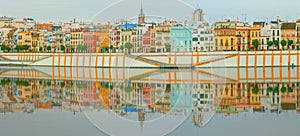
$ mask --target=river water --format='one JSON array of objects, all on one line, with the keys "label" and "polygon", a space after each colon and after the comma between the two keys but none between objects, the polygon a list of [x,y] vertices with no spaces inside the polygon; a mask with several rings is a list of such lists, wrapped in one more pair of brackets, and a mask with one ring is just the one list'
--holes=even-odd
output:
[{"label": "river water", "polygon": [[170,69],[138,69],[67,67],[7,67],[1,66],[0,71],[1,82],[0,87],[0,135],[52,136],[97,135],[132,135],[143,135],[147,136],[160,135],[187,135],[191,136],[195,135],[250,135],[296,135],[300,124],[300,95],[299,68],[279,67],[253,68]]}]

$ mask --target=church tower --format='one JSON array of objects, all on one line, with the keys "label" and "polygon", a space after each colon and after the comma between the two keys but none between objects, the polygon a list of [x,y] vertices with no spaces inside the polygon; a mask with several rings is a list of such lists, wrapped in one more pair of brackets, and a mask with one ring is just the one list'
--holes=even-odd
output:
[{"label": "church tower", "polygon": [[140,12],[138,18],[138,24],[142,24],[145,23],[145,16],[143,12],[143,8],[141,3],[141,7]]}]

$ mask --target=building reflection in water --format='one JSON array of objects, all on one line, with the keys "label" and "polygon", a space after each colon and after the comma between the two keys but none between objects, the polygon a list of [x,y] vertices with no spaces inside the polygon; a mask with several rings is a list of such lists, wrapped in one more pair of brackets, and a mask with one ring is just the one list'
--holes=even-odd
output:
[{"label": "building reflection in water", "polygon": [[191,110],[192,120],[196,126],[203,126],[208,120],[206,115],[212,116],[214,112],[228,116],[244,112],[270,112],[276,114],[280,114],[281,112],[296,111],[300,114],[300,90],[298,82],[275,83],[182,83],[163,83],[125,82],[103,82],[93,81],[61,80],[2,78],[0,88],[0,111],[3,113],[13,112],[22,110],[25,113],[34,113],[35,110],[44,109],[52,109],[56,108],[69,111],[73,113],[89,110],[97,111],[104,110],[123,116],[132,113],[138,113],[135,119],[139,121],[147,121],[147,114],[158,113],[165,115],[187,115]]}]

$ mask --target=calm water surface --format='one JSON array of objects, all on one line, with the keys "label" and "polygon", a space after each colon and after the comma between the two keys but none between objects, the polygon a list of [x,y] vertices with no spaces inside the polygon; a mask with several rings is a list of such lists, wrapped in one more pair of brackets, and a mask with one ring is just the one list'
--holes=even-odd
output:
[{"label": "calm water surface", "polygon": [[277,136],[284,135],[296,135],[300,124],[300,73],[299,68],[278,67],[274,68],[254,68],[198,69],[193,70],[185,69],[171,70],[149,69],[122,69],[43,67],[2,67],[0,69],[0,130],[1,135],[51,136],[98,135],[138,135],[152,136],[157,135],[198,135],[270,135]]}]

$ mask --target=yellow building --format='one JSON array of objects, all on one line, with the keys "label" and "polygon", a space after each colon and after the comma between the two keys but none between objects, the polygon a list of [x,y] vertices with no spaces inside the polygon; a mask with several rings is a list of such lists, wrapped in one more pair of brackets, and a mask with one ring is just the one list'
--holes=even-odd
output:
[{"label": "yellow building", "polygon": [[110,105],[110,90],[109,86],[107,86],[103,85],[106,84],[108,85],[108,83],[98,82],[96,82],[96,87],[100,92],[100,96],[99,96],[101,104],[102,102],[102,107],[105,108],[109,109]]},{"label": "yellow building", "polygon": [[253,45],[252,43],[254,40],[258,40],[259,44],[257,49],[260,50],[262,49],[261,44],[261,25],[258,21],[258,23],[254,23],[253,26],[250,27],[249,38],[249,42],[250,48],[251,50],[255,50],[256,49]]},{"label": "yellow building", "polygon": [[170,26],[168,25],[160,25],[156,27],[156,45],[155,43],[156,48],[156,52],[169,52],[170,50]]},{"label": "yellow building", "polygon": [[83,45],[83,28],[78,28],[80,29],[71,29],[70,34],[71,35],[70,42],[73,47],[75,47],[75,52],[77,49],[77,45]]},{"label": "yellow building", "polygon": [[215,89],[214,100],[214,104],[216,108],[215,111],[218,112],[231,114],[229,113],[236,113],[236,109],[237,89],[237,85],[235,84],[222,84],[224,85],[219,85],[215,86],[216,90]]},{"label": "yellow building", "polygon": [[[253,108],[254,111],[262,111],[261,102],[261,96],[260,92],[256,93],[255,92],[254,90],[253,92],[254,87],[252,86],[250,86],[249,98],[250,100],[250,107]],[[262,84],[259,84],[258,83],[257,87],[260,91],[261,85]]]},{"label": "yellow building", "polygon": [[95,33],[97,38],[97,42],[96,51],[98,52],[102,52],[102,47],[109,47],[110,45],[110,41],[109,37],[110,39],[109,32],[109,28],[107,27],[103,27],[101,32],[97,32]]},{"label": "yellow building", "polygon": [[237,22],[233,21],[228,21],[224,22],[217,22],[214,24],[214,28],[215,44],[215,49],[218,50],[229,51],[229,50],[233,51],[234,50],[238,50],[237,42],[236,29]]},{"label": "yellow building", "polygon": [[29,47],[29,51],[30,50],[33,52],[38,52],[39,51],[40,41],[39,39],[40,37],[38,32],[34,31],[34,33],[33,31],[31,37],[32,35],[32,46]]},{"label": "yellow building", "polygon": [[137,47],[138,46],[137,41],[137,32],[133,31],[132,33],[131,42],[133,45],[132,53],[133,52],[138,52]]},{"label": "yellow building", "polygon": [[150,29],[149,33],[150,31],[150,52],[156,52],[156,29]]},{"label": "yellow building", "polygon": [[120,45],[123,45],[124,46],[126,42],[132,42],[132,36],[133,32],[131,31],[122,31],[120,34]]},{"label": "yellow building", "polygon": [[30,48],[32,45],[32,37],[31,36],[32,32],[28,31],[24,31],[22,32],[18,32],[18,45],[28,45]]}]

